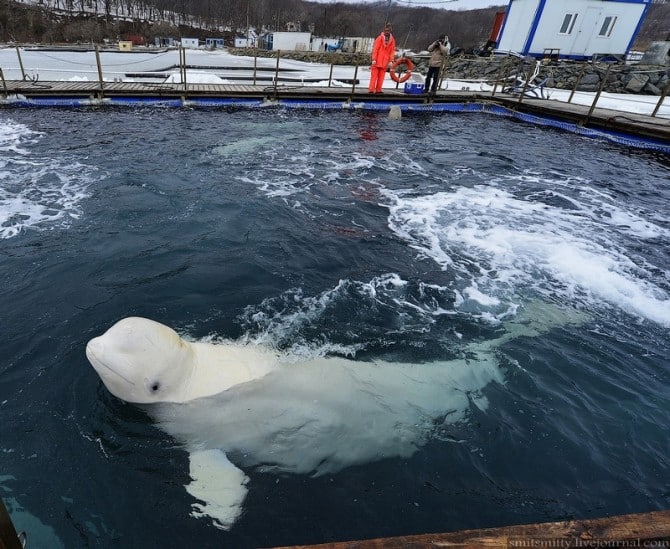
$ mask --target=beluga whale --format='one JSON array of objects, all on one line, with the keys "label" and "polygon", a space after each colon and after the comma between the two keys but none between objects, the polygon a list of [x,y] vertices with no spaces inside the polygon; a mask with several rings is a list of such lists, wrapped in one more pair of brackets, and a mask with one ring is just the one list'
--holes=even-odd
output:
[{"label": "beluga whale", "polygon": [[535,336],[569,320],[562,311],[543,316],[544,322],[527,323],[518,318],[500,337],[467,346],[459,359],[424,363],[368,362],[338,357],[297,358],[258,344],[195,342],[185,340],[170,327],[149,319],[134,316],[122,319],[86,345],[86,356],[109,392],[119,399],[145,407],[160,428],[180,443],[188,453],[190,482],[184,487],[196,500],[190,514],[195,517],[209,517],[218,528],[230,529],[240,517],[250,484],[247,472],[258,470],[265,472],[318,475],[335,473],[345,468],[387,458],[412,456],[441,426],[464,420],[472,405],[484,410],[489,406],[482,391],[490,382],[504,383],[504,377],[495,353],[498,347],[515,336]]}]

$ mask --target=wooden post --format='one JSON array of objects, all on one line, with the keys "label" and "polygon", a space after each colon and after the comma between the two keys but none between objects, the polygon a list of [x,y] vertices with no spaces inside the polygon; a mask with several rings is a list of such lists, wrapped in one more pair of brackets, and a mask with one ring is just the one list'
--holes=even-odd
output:
[{"label": "wooden post", "polygon": [[666,97],[670,91],[670,81],[665,87],[654,110],[650,116],[655,117],[663,102]]},{"label": "wooden post", "polygon": [[351,94],[353,95],[355,91],[356,85],[357,76],[359,67],[358,61],[355,66],[355,68],[352,86]]},{"label": "wooden post", "polygon": [[587,124],[591,116],[596,107],[597,102],[606,84],[609,73],[611,69],[611,65],[608,65],[607,69],[603,77],[598,90],[594,98],[594,100],[590,108],[586,118],[583,122],[583,124]]},{"label": "wooden post", "polygon": [[334,66],[331,62],[330,69],[328,84],[328,87],[332,87],[331,86],[333,75]]},{"label": "wooden post", "polygon": [[179,71],[181,83],[183,84],[184,79],[183,70],[183,60],[182,55],[181,44],[178,48],[179,64]]},{"label": "wooden post", "polygon": [[[444,58],[438,74],[438,84],[436,90],[436,92],[440,90],[444,81],[447,68],[449,63],[448,62],[448,58],[446,55]],[[424,92],[428,93],[428,91],[424,89]]]},{"label": "wooden post", "polygon": [[8,96],[8,90],[6,82],[4,78],[4,74],[3,73],[2,68],[0,68],[0,79],[2,82],[4,92],[4,96],[6,100]]},{"label": "wooden post", "polygon": [[16,46],[16,50],[19,64],[22,76],[22,79],[25,80],[27,79],[23,64],[22,59],[20,52],[19,46]]},{"label": "wooden post", "polygon": [[277,97],[278,89],[277,91],[278,79],[279,68],[280,58],[280,50],[277,50],[276,66],[275,70],[274,83],[275,98],[278,98]]},{"label": "wooden post", "polygon": [[528,74],[518,100],[517,104],[521,104],[525,93],[529,85],[530,81],[533,76],[534,71],[531,69]]},{"label": "wooden post", "polygon": [[[502,81],[502,77],[503,69],[505,64],[504,62],[506,58],[505,59],[501,59],[499,68],[494,85],[491,96],[493,97],[495,96],[498,85]],[[501,92],[504,87],[501,83],[501,90]]]},{"label": "wooden post", "polygon": [[95,52],[97,68],[98,72],[99,84],[100,87],[99,90],[98,99],[102,99],[104,95],[104,86],[103,75],[101,65],[100,55],[98,46],[96,44],[95,48]]},{"label": "wooden post", "polygon": [[577,79],[569,97],[567,102],[570,103],[576,91],[576,90],[582,79],[586,69],[586,63],[584,63],[583,62],[581,71]]},{"label": "wooden post", "polygon": [[186,60],[185,49],[181,45],[179,48],[180,66],[180,70],[183,87],[183,95],[182,99],[185,100],[188,92],[188,88],[186,74]]},{"label": "wooden post", "polygon": [[255,51],[254,56],[253,75],[253,84],[255,87],[256,83],[257,63],[257,51]]}]

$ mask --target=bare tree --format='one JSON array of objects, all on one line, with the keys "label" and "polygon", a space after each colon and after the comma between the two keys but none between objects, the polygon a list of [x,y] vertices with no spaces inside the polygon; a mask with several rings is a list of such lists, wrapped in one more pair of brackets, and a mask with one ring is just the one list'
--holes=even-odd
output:
[{"label": "bare tree", "polygon": [[[226,29],[244,34],[247,28],[285,30],[287,23],[294,23],[304,30],[314,28],[315,34],[323,36],[377,36],[388,16],[394,27],[394,34],[399,46],[421,51],[439,34],[448,34],[453,46],[468,49],[481,47],[487,40],[497,11],[503,9],[508,0],[499,0],[499,7],[465,11],[451,11],[426,7],[414,8],[400,2],[383,0],[371,3],[356,3],[335,2],[327,4],[306,0],[41,0],[40,9],[45,13],[44,26],[39,29],[22,15],[19,26],[17,10],[29,10],[29,0],[0,0],[0,34],[6,39],[16,39],[17,31],[28,40],[34,40],[37,34],[56,37],[95,36],[95,29],[80,29],[72,20],[66,25],[50,11],[65,12],[71,16],[85,17],[93,13],[104,13],[109,28],[116,21],[123,22],[125,17],[150,21],[155,25],[163,21],[175,25],[191,22],[202,27],[216,29]],[[638,49],[644,49],[653,41],[667,39],[670,16],[670,1],[655,0],[651,5],[634,45]]]}]

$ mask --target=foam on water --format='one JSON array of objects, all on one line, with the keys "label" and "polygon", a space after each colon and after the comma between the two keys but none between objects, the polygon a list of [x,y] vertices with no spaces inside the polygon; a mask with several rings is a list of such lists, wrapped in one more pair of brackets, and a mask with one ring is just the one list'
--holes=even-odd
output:
[{"label": "foam on water", "polygon": [[[352,357],[372,340],[384,342],[398,335],[404,337],[426,333],[441,315],[454,315],[451,303],[453,293],[445,288],[420,282],[411,284],[394,273],[388,273],[374,278],[370,281],[342,280],[334,287],[316,296],[305,296],[302,289],[291,289],[277,297],[265,299],[261,304],[247,307],[240,319],[246,333],[246,339],[255,343],[283,348],[289,345],[293,356],[322,356],[333,353]],[[344,317],[357,324],[357,330],[348,332],[334,331],[331,326],[337,325]]]},{"label": "foam on water", "polygon": [[[545,190],[534,191],[527,177],[510,176],[493,185],[478,185],[418,196],[410,191],[383,190],[389,201],[389,227],[423,256],[432,259],[453,276],[452,287],[461,296],[460,307],[466,308],[474,303],[490,308],[491,314],[496,318],[518,299],[519,294],[534,293],[546,299],[574,302],[583,306],[617,307],[628,313],[670,327],[670,285],[659,286],[654,280],[653,271],[658,269],[647,259],[630,254],[630,240],[667,239],[670,231],[652,220],[648,212],[632,211],[603,191],[592,189],[582,181],[544,181]],[[558,189],[549,192],[547,185]]]},{"label": "foam on water", "polygon": [[272,168],[266,170],[262,173],[244,177],[240,179],[257,185],[262,192],[270,197],[289,197],[303,192],[314,184],[335,182],[340,179],[342,173],[359,173],[369,169],[375,164],[367,156],[354,154],[347,158],[333,158],[333,154],[322,158],[321,153],[317,148],[309,148],[296,152],[290,159],[272,160]]},{"label": "foam on water", "polygon": [[0,119],[0,239],[12,238],[27,229],[42,230],[59,226],[67,226],[71,220],[79,217],[82,212],[81,203],[88,195],[87,188],[93,177],[94,169],[66,156],[56,156],[52,152],[42,155],[33,151],[33,147],[40,142],[42,135],[22,124]]},{"label": "foam on water", "polygon": [[[308,191],[315,185],[336,183],[350,176],[365,173],[375,166],[380,160],[361,151],[351,153],[344,150],[339,142],[326,139],[318,143],[316,137],[306,145],[303,136],[311,130],[303,123],[280,118],[281,122],[265,123],[259,128],[257,124],[249,128],[242,124],[227,135],[225,141],[211,149],[213,161],[219,163],[225,161],[226,165],[245,167],[244,171],[238,172],[235,176],[240,182],[253,184],[267,197],[280,197],[286,199]],[[270,146],[276,144],[276,135],[283,135],[282,147]]]}]

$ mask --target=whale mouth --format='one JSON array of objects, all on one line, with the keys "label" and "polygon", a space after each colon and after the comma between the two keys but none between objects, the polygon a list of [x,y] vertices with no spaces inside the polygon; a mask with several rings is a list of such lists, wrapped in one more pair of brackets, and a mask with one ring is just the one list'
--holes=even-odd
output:
[{"label": "whale mouth", "polygon": [[102,360],[98,354],[97,355],[94,349],[94,345],[92,345],[90,341],[86,348],[86,353],[87,357],[94,368],[94,369],[100,373],[100,369],[103,368],[107,370],[120,378],[128,384],[135,387],[135,383],[129,379],[121,373]]}]

